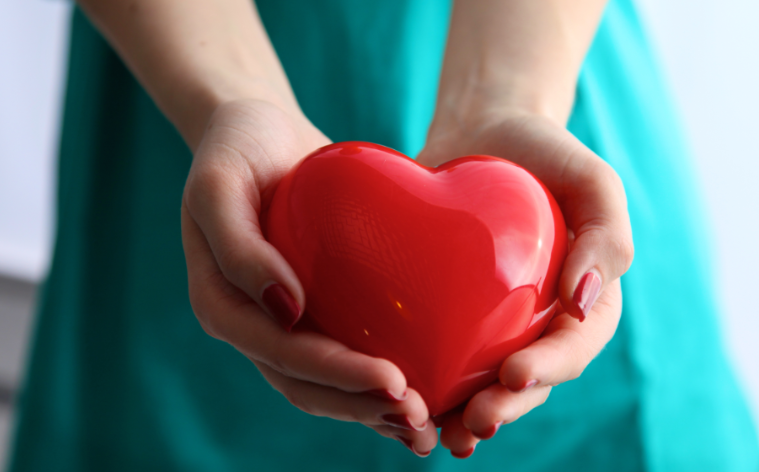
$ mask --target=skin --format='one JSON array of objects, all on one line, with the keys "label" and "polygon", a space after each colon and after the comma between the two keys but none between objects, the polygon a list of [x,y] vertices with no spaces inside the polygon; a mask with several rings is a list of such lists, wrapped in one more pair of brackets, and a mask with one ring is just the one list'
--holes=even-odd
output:
[{"label": "skin", "polygon": [[[262,289],[272,282],[282,284],[302,308],[307,304],[303,289],[288,262],[262,237],[258,214],[280,180],[299,159],[330,141],[302,114],[251,0],[80,0],[81,5],[183,136],[194,155],[182,203],[182,228],[192,306],[199,321],[208,334],[232,344],[255,364],[267,380],[295,406],[311,414],[362,423],[384,436],[410,439],[414,452],[424,455],[437,445],[438,433],[419,394],[408,387],[401,371],[388,361],[363,355],[319,334],[300,332],[288,333],[268,315],[261,300]],[[479,442],[472,432],[481,433],[497,423],[510,423],[544,402],[553,386],[577,377],[613,336],[622,310],[619,278],[632,262],[633,246],[624,190],[617,174],[566,130],[579,70],[605,4],[599,0],[458,0],[454,7],[437,106],[426,147],[417,158],[430,167],[464,155],[485,154],[507,157],[530,170],[546,184],[560,204],[570,229],[571,247],[560,282],[561,311],[538,341],[503,361],[499,381],[473,397],[463,409],[439,419],[441,444],[458,454]],[[602,280],[602,292],[585,321],[571,299],[582,276],[591,270]],[[406,415],[416,431],[389,425],[381,417],[387,413]],[[365,392],[382,388],[403,401],[384,400]],[[524,392],[515,392],[532,379],[538,383]]]}]

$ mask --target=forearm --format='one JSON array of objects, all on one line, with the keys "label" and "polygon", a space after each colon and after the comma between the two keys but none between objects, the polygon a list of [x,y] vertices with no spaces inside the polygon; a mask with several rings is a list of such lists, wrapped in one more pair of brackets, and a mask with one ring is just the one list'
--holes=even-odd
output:
[{"label": "forearm", "polygon": [[576,83],[580,68],[594,35],[606,0],[584,0],[569,2],[562,0],[457,0],[454,7],[440,86],[436,122],[465,120],[470,115],[509,109],[542,114],[562,124],[568,119],[574,99]]},{"label": "forearm", "polygon": [[161,109],[179,130],[192,149],[197,146],[209,116],[220,103],[239,98],[264,98],[279,101],[281,106],[298,108],[283,70],[265,32],[252,0],[215,0],[210,2],[202,0],[79,0],[80,5],[116,50]]}]

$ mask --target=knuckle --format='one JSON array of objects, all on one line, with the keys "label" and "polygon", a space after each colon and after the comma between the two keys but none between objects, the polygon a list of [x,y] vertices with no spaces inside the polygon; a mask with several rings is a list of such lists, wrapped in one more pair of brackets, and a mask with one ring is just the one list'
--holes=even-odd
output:
[{"label": "knuckle", "polygon": [[232,281],[240,277],[243,270],[243,265],[241,262],[241,256],[238,250],[233,245],[225,244],[217,252],[216,258],[220,268],[225,277],[229,280]]},{"label": "knuckle", "polygon": [[[287,347],[282,341],[278,335],[274,337],[267,336],[263,337],[259,336],[255,344],[256,358],[267,364],[273,370],[287,377],[296,378],[297,366],[302,365],[297,355],[293,356],[292,346]],[[295,365],[295,369],[290,367]]]},{"label": "knuckle", "polygon": [[[634,255],[634,246],[628,223],[621,234],[619,233],[608,235],[614,246],[613,251],[614,256],[620,261],[625,271],[631,266]],[[602,179],[609,183],[610,187],[614,190],[619,193],[620,201],[626,201],[626,197],[623,182],[617,173],[610,165],[605,164],[602,171]]]},{"label": "knuckle", "polygon": [[247,349],[256,360],[265,364],[272,370],[288,378],[298,378],[294,371],[288,366],[292,365],[298,365],[298,359],[291,356],[292,349],[282,341],[281,335],[276,334],[273,336],[262,336],[261,333],[256,333],[255,339],[251,338],[251,341],[247,347]]},{"label": "knuckle", "polygon": [[189,299],[191,307],[198,318],[204,318],[209,310],[207,301],[208,295],[204,286],[191,280],[188,288],[189,294]]},{"label": "knuckle", "polygon": [[583,172],[578,177],[581,184],[599,192],[607,191],[611,188],[615,188],[622,183],[617,173],[608,163],[599,157],[596,157],[592,162],[592,164],[583,168]]},{"label": "knuckle", "polygon": [[185,184],[185,199],[188,209],[192,212],[201,208],[207,203],[207,196],[217,194],[221,189],[224,184],[224,177],[217,167],[205,165],[205,166],[193,168]]},{"label": "knuckle", "polygon": [[605,169],[606,167],[605,177],[613,186],[617,188],[624,193],[624,185],[622,180],[618,173],[607,163]]},{"label": "knuckle", "polygon": [[223,341],[227,341],[223,335],[224,329],[218,315],[211,315],[198,317],[199,322],[204,331],[210,336],[214,338]]},{"label": "knuckle", "polygon": [[308,414],[314,415],[315,411],[311,404],[307,400],[300,389],[296,388],[292,386],[284,386],[280,391],[287,400],[294,406],[300,410]]},{"label": "knuckle", "polygon": [[545,392],[540,398],[538,403],[537,406],[541,406],[546,403],[546,402],[549,397],[551,391],[551,387],[549,386],[545,388]]},{"label": "knuckle", "polygon": [[580,377],[589,363],[593,360],[597,353],[595,350],[588,345],[584,343],[576,349],[574,357],[575,361],[570,369],[569,373],[572,380]]},{"label": "knuckle", "polygon": [[362,423],[366,423],[364,412],[360,410],[360,408],[352,402],[348,402],[346,405],[346,409],[341,419],[344,421]]},{"label": "knuckle", "polygon": [[220,274],[214,274],[206,278],[204,282],[197,280],[191,280],[189,287],[189,299],[191,307],[195,315],[205,332],[216,339],[225,340],[222,334],[225,330],[222,318],[218,311],[218,307],[212,294],[212,287],[216,287],[212,278],[222,277]]},{"label": "knuckle", "polygon": [[627,271],[631,265],[633,261],[635,252],[634,245],[631,237],[624,237],[619,241],[618,246],[618,251],[620,259],[623,262],[624,270]]},{"label": "knuckle", "polygon": [[289,369],[286,367],[285,363],[281,357],[277,356],[265,356],[267,363],[272,369],[281,374],[286,375],[290,375]]},{"label": "knuckle", "polygon": [[624,196],[625,192],[624,188],[624,184],[621,178],[614,168],[607,162],[601,159],[596,160],[597,165],[592,168],[591,174],[591,178],[608,190],[612,190]]},{"label": "knuckle", "polygon": [[587,364],[588,360],[587,356],[583,353],[584,349],[579,349],[570,357],[572,360],[570,364],[567,368],[565,377],[567,381],[572,380],[579,378],[584,371]]},{"label": "knuckle", "polygon": [[218,338],[217,331],[214,327],[214,316],[209,316],[209,312],[206,306],[205,297],[201,290],[198,289],[191,286],[189,292],[189,296],[191,307],[198,321],[205,333],[214,338]]},{"label": "knuckle", "polygon": [[575,365],[568,370],[565,381],[569,381],[577,379],[582,373],[583,369]]},{"label": "knuckle", "polygon": [[559,341],[562,347],[559,349],[562,357],[567,360],[564,367],[565,371],[563,376],[567,381],[576,379],[581,375],[587,365],[594,357],[590,347],[585,338],[575,330],[565,329],[557,333]]},{"label": "knuckle", "polygon": [[195,315],[199,320],[205,318],[205,311],[203,308],[204,303],[203,296],[198,288],[195,287],[194,284],[190,284],[189,289],[189,299],[191,307]]},{"label": "knuckle", "polygon": [[218,338],[215,332],[208,323],[201,318],[196,316],[201,327],[205,333],[207,335],[214,338]]},{"label": "knuckle", "polygon": [[[266,270],[256,255],[249,252],[250,247],[245,247],[238,244],[228,243],[222,243],[217,251],[215,251],[218,264],[224,277],[238,287],[247,291],[254,286],[256,290],[260,290],[257,286],[261,280],[266,278]],[[251,296],[255,296],[255,294],[247,293]]]}]

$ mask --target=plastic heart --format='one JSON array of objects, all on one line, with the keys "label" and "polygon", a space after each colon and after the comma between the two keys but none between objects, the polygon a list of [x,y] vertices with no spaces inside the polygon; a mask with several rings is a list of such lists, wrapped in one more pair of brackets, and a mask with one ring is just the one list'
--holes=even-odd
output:
[{"label": "plastic heart", "polygon": [[344,142],[326,146],[309,155],[282,180],[273,197],[266,216],[265,235],[293,267],[306,292],[306,312],[300,325],[323,333],[362,353],[391,360],[404,372],[409,386],[419,391],[433,416],[446,412],[496,380],[500,365],[507,356],[531,343],[541,334],[556,309],[558,279],[567,250],[566,228],[561,212],[548,190],[526,170],[503,159],[485,156],[466,156],[430,169],[391,149],[364,142]]}]

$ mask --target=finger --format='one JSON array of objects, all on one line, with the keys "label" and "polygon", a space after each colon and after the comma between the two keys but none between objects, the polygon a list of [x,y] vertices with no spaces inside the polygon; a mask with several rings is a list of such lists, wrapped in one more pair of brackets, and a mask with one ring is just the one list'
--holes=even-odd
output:
[{"label": "finger", "polygon": [[499,376],[501,383],[513,391],[518,392],[537,386],[554,385],[577,378],[592,360],[611,339],[619,322],[621,311],[621,297],[620,282],[617,280],[608,287],[594,307],[593,317],[582,323],[566,314],[559,315],[550,322],[542,337],[527,347],[513,354],[505,360],[500,369]]},{"label": "finger", "polygon": [[446,420],[451,416],[458,413],[463,413],[467,403],[464,402],[445,412],[439,415],[431,416],[431,419],[437,428],[440,428],[444,425]]},{"label": "finger", "polygon": [[408,398],[402,401],[387,401],[372,395],[352,393],[292,378],[278,372],[261,362],[253,361],[270,384],[287,398],[294,406],[311,415],[328,417],[339,420],[360,423],[372,426],[384,425],[415,431],[425,431],[429,417],[427,408],[419,393],[409,388]]},{"label": "finger", "polygon": [[562,305],[569,314],[581,321],[585,319],[598,297],[609,283],[617,279],[628,270],[633,260],[634,249],[625,193],[621,180],[613,169],[585,147],[574,152],[565,166],[563,177],[569,184],[565,184],[558,200],[573,236],[559,282],[559,292]]},{"label": "finger", "polygon": [[391,426],[386,426],[382,425],[376,426],[368,426],[379,434],[386,437],[396,440],[411,451],[418,456],[423,458],[428,456],[437,444],[438,434],[434,426],[429,422],[423,431],[411,431]]},{"label": "finger", "polygon": [[223,177],[219,175],[215,177],[206,176],[189,184],[185,198],[186,206],[207,240],[224,277],[254,300],[285,330],[289,331],[300,318],[305,302],[304,292],[296,275],[284,258],[262,235],[256,209],[244,196],[242,182],[219,184]]},{"label": "finger", "polygon": [[462,417],[463,426],[471,431],[473,436],[482,440],[490,439],[495,435],[501,425],[511,423],[546,401],[551,390],[550,386],[537,387],[521,393],[514,393],[501,384],[494,384],[474,396],[468,403]]},{"label": "finger", "polygon": [[456,412],[446,416],[440,432],[440,441],[443,446],[451,451],[451,455],[456,458],[463,459],[470,457],[474,452],[476,446],[479,440],[472,435],[471,431],[463,425],[461,412]]},{"label": "finger", "polygon": [[516,122],[505,122],[501,133],[495,133],[491,139],[480,140],[483,153],[504,157],[524,166],[540,179],[557,199],[569,229],[574,233],[574,239],[560,276],[559,293],[562,305],[569,314],[581,320],[587,315],[598,296],[606,286],[626,272],[632,262],[634,249],[625,191],[622,181],[612,167],[559,124],[539,116],[529,115],[515,118]]},{"label": "finger", "polygon": [[184,208],[182,212],[183,241],[188,269],[188,278],[191,304],[200,323],[209,334],[231,344],[248,357],[260,361],[289,376],[351,392],[376,391],[378,395],[399,399],[404,398],[406,390],[406,380],[400,369],[387,360],[375,358],[356,352],[329,338],[315,333],[286,333],[270,318],[244,293],[229,283],[220,271],[204,237],[197,225]]},{"label": "finger", "polygon": [[[474,143],[458,138],[451,132],[429,143],[417,159],[426,165],[437,165],[465,154],[482,154],[502,157],[523,166],[542,181],[557,200],[567,224],[575,238],[564,264],[559,283],[559,295],[562,304],[570,315],[583,320],[606,285],[620,277],[629,267],[632,262],[634,250],[625,192],[621,179],[609,164],[604,161],[558,123],[538,115],[515,114],[501,119],[500,124],[491,129],[487,124],[478,128],[484,135],[476,136]],[[468,144],[461,150],[459,142]]]},{"label": "finger", "polygon": [[[203,233],[224,276],[254,300],[286,330],[290,330],[300,317],[305,306],[304,291],[294,271],[277,249],[266,241],[261,231],[258,215],[261,209],[261,195],[287,172],[291,163],[304,156],[271,156],[260,143],[238,129],[246,123],[225,123],[223,118],[215,118],[221,122],[212,122],[194,157],[193,165],[185,188],[184,202],[191,216]],[[298,152],[278,145],[279,152]],[[235,115],[236,120],[245,119]]]}]

